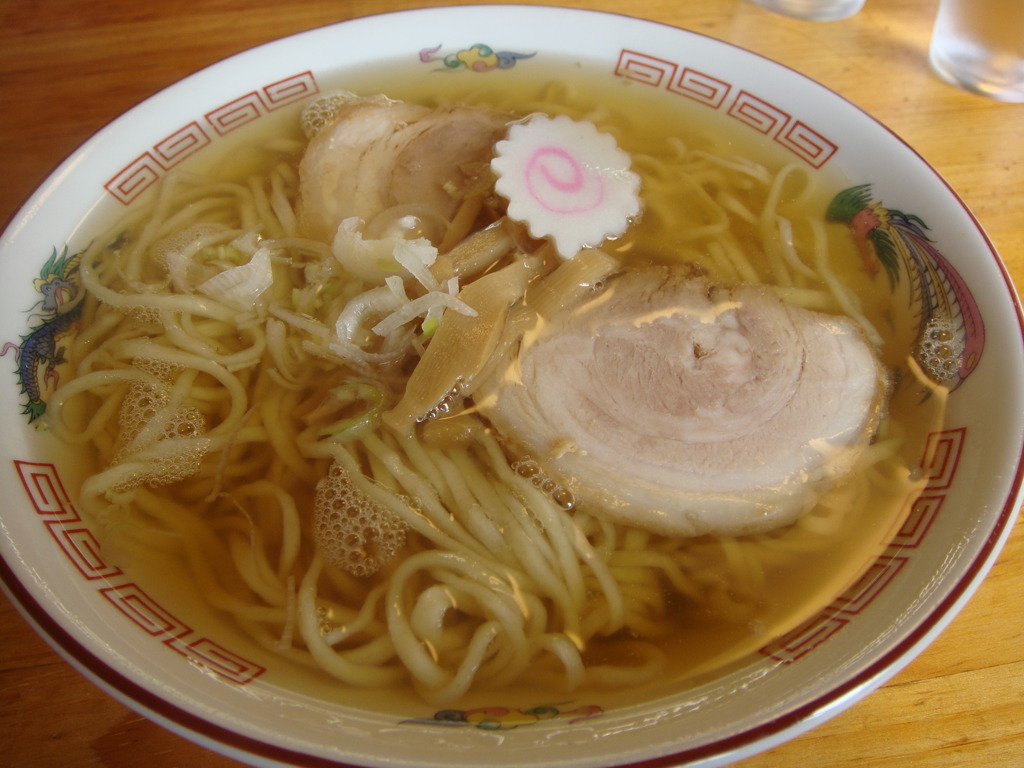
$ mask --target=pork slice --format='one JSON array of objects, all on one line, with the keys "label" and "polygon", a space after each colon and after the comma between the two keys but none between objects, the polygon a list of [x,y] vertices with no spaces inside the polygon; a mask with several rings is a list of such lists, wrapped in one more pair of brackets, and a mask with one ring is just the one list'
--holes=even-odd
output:
[{"label": "pork slice", "polygon": [[824,486],[849,471],[874,434],[886,389],[885,376],[874,350],[854,322],[788,305],[767,287],[719,288],[666,267],[627,272],[609,281],[603,293],[587,303],[563,312],[524,336],[517,357],[507,369],[483,382],[474,393],[481,411],[516,449],[539,462],[547,475],[570,490],[586,509],[671,536],[736,535],[760,532],[791,523],[811,506]]},{"label": "pork slice", "polygon": [[488,170],[494,146],[505,134],[511,116],[488,109],[456,105],[432,111],[411,126],[415,131],[404,144],[394,162],[391,180],[391,192],[396,203],[418,204],[426,200],[448,220],[454,215],[466,193],[472,191],[480,175]]},{"label": "pork slice", "polygon": [[477,175],[488,166],[494,144],[503,135],[509,116],[482,107],[454,106],[432,109],[419,105],[376,96],[348,101],[311,140],[300,163],[298,217],[301,235],[331,243],[341,221],[356,216],[369,224],[379,214],[406,203],[448,221],[465,198]]}]

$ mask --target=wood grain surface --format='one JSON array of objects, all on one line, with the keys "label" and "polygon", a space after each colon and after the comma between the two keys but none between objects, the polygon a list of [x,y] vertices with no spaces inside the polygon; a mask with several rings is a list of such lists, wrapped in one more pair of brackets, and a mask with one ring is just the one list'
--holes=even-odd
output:
[{"label": "wood grain surface", "polygon": [[[1,0],[0,21],[0,222],[5,222],[57,164],[104,124],[151,94],[202,67],[263,42],[333,22],[386,11],[461,3],[406,0],[351,0],[272,2],[253,0],[44,0]],[[1003,257],[1017,285],[1024,285],[1024,105],[1001,104],[948,87],[929,71],[926,52],[938,0],[872,0],[852,19],[828,23],[803,22],[768,13],[746,0],[563,0],[562,5],[627,13],[699,32],[756,51],[809,75],[880,119],[933,165],[974,211]],[[1018,526],[990,575],[970,603],[931,647],[880,690],[812,732],[742,763],[743,768],[952,768],[1024,765],[1024,536]],[[81,677],[42,641],[7,601],[0,598],[0,766],[7,768],[185,768],[225,768],[238,763],[189,742],[140,717]]]}]

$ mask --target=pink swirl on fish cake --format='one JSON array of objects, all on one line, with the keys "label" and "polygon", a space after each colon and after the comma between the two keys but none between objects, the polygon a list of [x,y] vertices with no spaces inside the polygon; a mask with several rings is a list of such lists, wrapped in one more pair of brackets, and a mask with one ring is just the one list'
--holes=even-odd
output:
[{"label": "pink swirl on fish cake", "polygon": [[528,192],[537,203],[550,212],[560,214],[577,214],[589,212],[601,206],[605,199],[605,186],[603,178],[578,160],[570,151],[558,146],[549,145],[537,148],[529,158],[523,174]]}]

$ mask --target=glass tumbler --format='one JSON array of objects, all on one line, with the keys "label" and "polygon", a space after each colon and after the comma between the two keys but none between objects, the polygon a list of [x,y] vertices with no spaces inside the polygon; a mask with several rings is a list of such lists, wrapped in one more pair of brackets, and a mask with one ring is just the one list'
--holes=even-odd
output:
[{"label": "glass tumbler", "polygon": [[769,10],[788,16],[814,21],[831,21],[843,19],[851,16],[858,12],[863,7],[865,0],[752,0],[757,4]]},{"label": "glass tumbler", "polygon": [[947,82],[972,92],[1009,102],[1024,102],[1024,0],[941,0],[930,46],[930,59],[933,69]]}]

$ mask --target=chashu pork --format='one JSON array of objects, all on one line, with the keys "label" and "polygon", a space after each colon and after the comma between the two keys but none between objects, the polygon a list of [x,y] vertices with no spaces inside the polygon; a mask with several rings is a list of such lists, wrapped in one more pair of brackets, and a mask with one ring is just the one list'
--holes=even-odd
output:
[{"label": "chashu pork", "polygon": [[486,108],[454,105],[434,109],[378,96],[351,99],[343,103],[311,140],[300,163],[298,217],[301,235],[331,243],[341,221],[354,216],[369,224],[381,213],[406,206],[418,215],[450,220],[481,173],[487,170],[494,144],[504,135],[510,116]]},{"label": "chashu pork", "polygon": [[669,268],[650,268],[623,273],[607,281],[604,292],[582,305],[566,309],[524,336],[515,361],[480,384],[473,395],[480,410],[515,448],[538,462],[547,476],[572,491],[579,505],[613,519],[672,536],[739,535],[761,532],[789,524],[810,508],[824,485],[850,470],[874,434],[883,406],[887,380],[872,346],[852,321],[788,305],[766,287],[721,288]]}]

